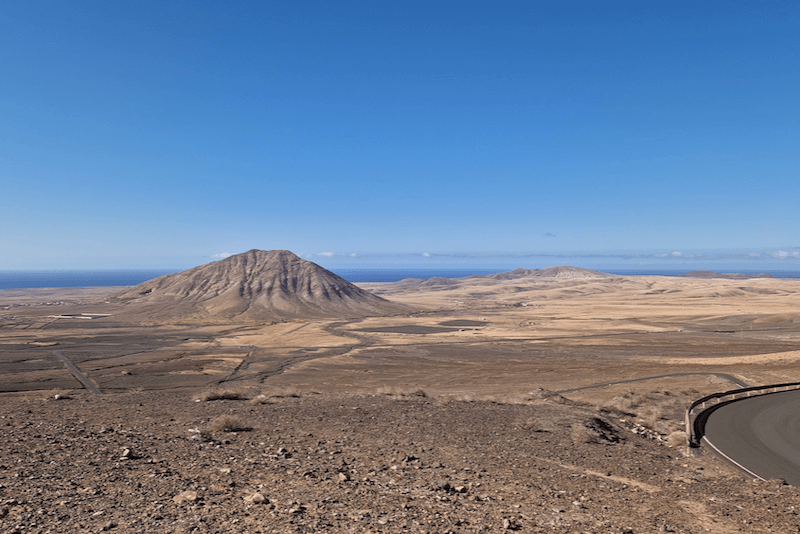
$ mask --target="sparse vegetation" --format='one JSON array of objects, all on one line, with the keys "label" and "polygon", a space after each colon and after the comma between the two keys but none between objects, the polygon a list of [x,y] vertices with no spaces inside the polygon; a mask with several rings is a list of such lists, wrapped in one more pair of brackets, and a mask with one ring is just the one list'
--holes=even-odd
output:
[{"label": "sparse vegetation", "polygon": [[666,441],[667,445],[674,448],[678,448],[687,446],[688,437],[685,431],[677,431],[668,435]]},{"label": "sparse vegetation", "polygon": [[214,432],[230,432],[247,431],[252,430],[252,426],[247,424],[241,417],[234,415],[230,415],[226,414],[218,417],[210,421],[207,425],[203,426],[200,430],[201,435],[204,434]]},{"label": "sparse vegetation", "polygon": [[598,417],[594,417],[584,422],[573,424],[571,431],[571,438],[574,444],[587,444],[594,443],[613,444],[621,442],[622,439],[615,428],[608,422]]},{"label": "sparse vegetation", "polygon": [[649,429],[664,435],[669,435],[683,429],[683,414],[686,406],[699,394],[695,391],[682,391],[677,394],[667,390],[657,390],[644,393],[628,390],[614,397],[606,403],[605,407],[627,416],[636,418],[636,422]]},{"label": "sparse vegetation", "polygon": [[247,393],[244,389],[237,387],[219,387],[206,390],[195,396],[195,401],[201,402],[219,400],[247,400],[249,397]]},{"label": "sparse vegetation", "polygon": [[55,389],[48,392],[46,399],[55,400],[66,400],[73,399],[69,391],[61,389]]},{"label": "sparse vegetation", "polygon": [[405,388],[394,386],[383,386],[376,390],[376,395],[384,395],[394,397],[417,397],[424,398],[428,397],[427,393],[421,388]]},{"label": "sparse vegetation", "polygon": [[274,388],[266,390],[254,397],[249,401],[253,404],[265,404],[274,402],[276,399],[285,398],[298,398],[302,396],[301,392],[299,389],[291,387],[284,387],[282,388]]}]

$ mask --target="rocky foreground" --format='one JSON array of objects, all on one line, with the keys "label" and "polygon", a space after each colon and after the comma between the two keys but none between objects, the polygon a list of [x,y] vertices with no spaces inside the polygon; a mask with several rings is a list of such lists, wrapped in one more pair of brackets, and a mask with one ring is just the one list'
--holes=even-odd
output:
[{"label": "rocky foreground", "polygon": [[774,482],[754,482],[740,478],[710,456],[687,457],[682,450],[633,432],[616,415],[547,395],[531,396],[525,405],[433,399],[415,395],[266,397],[250,400],[195,400],[190,394],[145,392],[108,396],[79,395],[69,399],[4,397],[0,407],[0,533],[149,532],[245,533],[262,532],[420,532],[439,533],[523,531],[576,533],[587,532],[798,532],[800,490]]}]

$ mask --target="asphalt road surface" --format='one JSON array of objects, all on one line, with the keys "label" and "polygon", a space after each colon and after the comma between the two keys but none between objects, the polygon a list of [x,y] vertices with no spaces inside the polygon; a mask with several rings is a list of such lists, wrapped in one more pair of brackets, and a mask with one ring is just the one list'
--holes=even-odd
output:
[{"label": "asphalt road surface", "polygon": [[796,390],[754,397],[733,402],[716,410],[710,415],[706,424],[704,439],[717,451],[755,478],[769,479],[782,478],[794,486],[800,486],[800,390]]},{"label": "asphalt road surface", "polygon": [[60,351],[53,351],[52,354],[64,364],[64,365],[83,386],[89,391],[94,394],[101,394],[98,388]]}]

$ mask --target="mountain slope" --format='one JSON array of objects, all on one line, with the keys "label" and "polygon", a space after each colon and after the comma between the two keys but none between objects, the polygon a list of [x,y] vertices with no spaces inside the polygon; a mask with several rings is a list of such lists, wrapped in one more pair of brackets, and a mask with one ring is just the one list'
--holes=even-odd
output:
[{"label": "mountain slope", "polygon": [[252,250],[218,261],[148,281],[112,296],[111,301],[125,304],[129,311],[144,313],[149,317],[161,319],[172,317],[213,317],[264,320],[323,317],[327,318],[354,317],[397,313],[405,308],[374,295],[348,282],[331,272],[288,251],[269,251]]}]

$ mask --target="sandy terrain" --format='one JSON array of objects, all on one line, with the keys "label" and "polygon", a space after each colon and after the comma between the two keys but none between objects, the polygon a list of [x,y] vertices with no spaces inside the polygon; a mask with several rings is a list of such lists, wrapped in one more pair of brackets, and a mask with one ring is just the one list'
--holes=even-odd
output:
[{"label": "sandy terrain", "polygon": [[[698,396],[735,387],[734,381],[755,385],[799,380],[800,328],[796,306],[800,282],[793,280],[586,276],[559,276],[461,279],[444,283],[359,284],[362,289],[408,307],[379,317],[222,321],[156,321],[102,296],[103,290],[0,291],[0,425],[6,438],[0,447],[0,532],[68,532],[103,529],[124,532],[314,532],[488,532],[517,529],[530,532],[784,532],[797,528],[798,490],[773,483],[751,483],[709,454],[687,455],[680,433],[684,407]],[[54,355],[59,350],[104,393],[90,396]],[[236,416],[246,431],[213,430],[215,417]],[[211,387],[246,400],[203,400]],[[80,314],[109,314],[90,319],[52,317]]]}]

